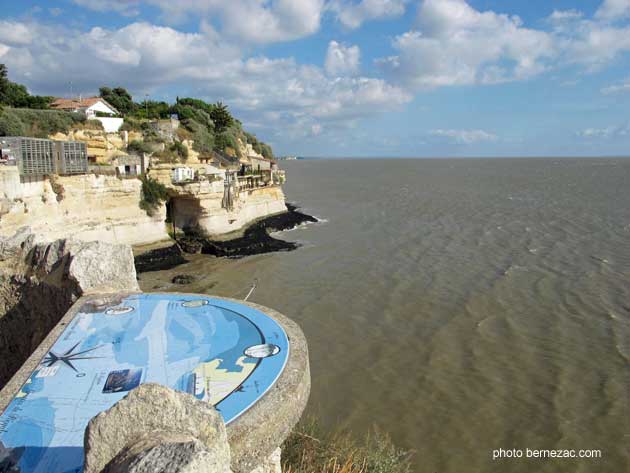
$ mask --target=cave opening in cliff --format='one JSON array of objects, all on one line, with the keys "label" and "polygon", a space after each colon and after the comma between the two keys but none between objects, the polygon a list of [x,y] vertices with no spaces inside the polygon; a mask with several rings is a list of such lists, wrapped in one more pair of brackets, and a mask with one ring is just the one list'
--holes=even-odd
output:
[{"label": "cave opening in cliff", "polygon": [[197,236],[202,234],[200,221],[202,216],[202,208],[199,199],[193,197],[173,196],[166,202],[166,221],[167,227],[171,229],[174,238],[178,235],[193,235]]}]

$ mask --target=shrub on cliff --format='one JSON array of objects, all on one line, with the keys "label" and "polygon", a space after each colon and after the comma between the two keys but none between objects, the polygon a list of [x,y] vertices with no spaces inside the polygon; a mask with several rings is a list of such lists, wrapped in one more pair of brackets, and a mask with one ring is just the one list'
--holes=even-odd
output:
[{"label": "shrub on cliff", "polygon": [[141,199],[139,205],[149,216],[153,216],[160,205],[168,199],[168,192],[166,186],[154,179],[148,176],[141,177],[142,184]]},{"label": "shrub on cliff", "polygon": [[259,141],[255,135],[245,132],[244,135],[246,139],[246,142],[252,145],[253,150],[262,155],[268,159],[273,159],[273,154],[271,146],[261,141]]},{"label": "shrub on cliff", "polygon": [[144,141],[136,140],[132,140],[127,147],[127,152],[133,154],[141,155],[144,153],[148,154],[152,152],[150,145]]},{"label": "shrub on cliff", "polygon": [[183,143],[176,141],[169,147],[169,150],[173,153],[178,157],[180,161],[186,161],[188,158],[188,149]]},{"label": "shrub on cliff", "polygon": [[122,127],[121,125],[120,131],[142,131],[141,123],[142,122],[138,120],[128,116],[124,118],[124,121]]},{"label": "shrub on cliff", "polygon": [[9,109],[4,109],[0,111],[0,136],[20,136],[25,134],[24,129],[24,125],[18,117]]},{"label": "shrub on cliff", "polygon": [[190,132],[193,143],[193,149],[198,152],[205,154],[209,153],[213,150],[215,142],[215,137],[211,129],[191,119],[187,119],[182,122],[185,128]]},{"label": "shrub on cliff", "polygon": [[379,432],[375,432],[369,435],[361,442],[357,441],[353,436],[346,432],[323,434],[314,420],[307,420],[300,423],[285,441],[282,447],[282,465],[284,473],[406,473],[411,472],[410,453],[395,447],[388,436]]},{"label": "shrub on cliff", "polygon": [[[48,136],[59,132],[66,133],[76,124],[85,122],[85,115],[77,113],[73,113],[54,110],[44,110],[5,108],[2,113],[12,125],[12,132],[18,131],[18,135],[28,136],[40,138],[47,138]],[[17,128],[18,122],[22,124],[21,130]]]},{"label": "shrub on cliff", "polygon": [[82,128],[86,130],[94,130],[103,131],[104,129],[103,125],[99,120],[93,119],[88,119],[83,123]]},{"label": "shrub on cliff", "polygon": [[229,148],[232,148],[236,153],[239,149],[236,136],[228,132],[226,132],[216,135],[215,139],[214,148],[218,151],[225,151]]}]

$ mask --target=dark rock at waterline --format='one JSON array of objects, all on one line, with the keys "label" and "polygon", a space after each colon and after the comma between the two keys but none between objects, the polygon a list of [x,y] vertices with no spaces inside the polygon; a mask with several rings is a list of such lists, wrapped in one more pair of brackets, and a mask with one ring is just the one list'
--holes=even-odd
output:
[{"label": "dark rock at waterline", "polygon": [[296,206],[287,203],[287,212],[265,218],[253,224],[246,229],[242,237],[229,240],[210,240],[195,236],[184,237],[185,243],[195,248],[201,244],[201,253],[222,257],[235,258],[277,251],[292,251],[300,246],[296,243],[273,238],[269,232],[288,230],[306,222],[318,222],[316,218],[298,211]]},{"label": "dark rock at waterline", "polygon": [[179,239],[178,243],[181,248],[183,252],[190,254],[198,254],[202,252],[203,247],[203,243],[202,239],[185,237]]},{"label": "dark rock at waterline", "polygon": [[187,262],[183,255],[183,251],[177,243],[169,247],[154,249],[136,256],[134,259],[136,271],[138,273],[153,271],[166,270]]},{"label": "dark rock at waterline", "polygon": [[190,284],[195,281],[195,277],[191,275],[181,274],[173,277],[171,281],[172,283],[177,284],[185,285]]},{"label": "dark rock at waterline", "polygon": [[298,243],[284,241],[270,236],[270,232],[288,230],[306,222],[318,222],[316,218],[298,211],[296,206],[287,203],[287,212],[265,218],[253,224],[246,229],[242,237],[229,240],[211,240],[199,235],[189,234],[178,239],[177,243],[170,247],[152,250],[135,257],[136,269],[137,273],[170,269],[188,261],[183,257],[184,253],[194,254],[201,253],[222,257],[235,258],[277,251],[290,251],[299,247]]}]

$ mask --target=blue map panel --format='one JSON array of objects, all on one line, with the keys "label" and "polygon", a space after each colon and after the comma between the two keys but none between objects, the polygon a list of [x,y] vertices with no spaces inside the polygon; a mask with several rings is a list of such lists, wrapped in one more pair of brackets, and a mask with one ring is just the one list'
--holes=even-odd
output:
[{"label": "blue map panel", "polygon": [[78,472],[82,470],[84,431],[89,419],[110,407],[141,383],[155,382],[190,394],[215,406],[227,423],[233,421],[255,403],[277,380],[285,366],[289,351],[289,342],[283,329],[272,319],[261,312],[242,304],[201,296],[185,296],[173,294],[142,294],[125,297],[118,305],[96,309],[85,306],[74,318],[0,417],[0,472]]}]

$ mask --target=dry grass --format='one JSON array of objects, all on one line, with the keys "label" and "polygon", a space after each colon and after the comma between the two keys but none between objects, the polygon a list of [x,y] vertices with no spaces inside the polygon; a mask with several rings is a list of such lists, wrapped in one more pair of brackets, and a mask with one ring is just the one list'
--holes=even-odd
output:
[{"label": "dry grass", "polygon": [[330,434],[323,434],[312,419],[299,424],[283,445],[282,463],[283,473],[408,473],[410,469],[410,453],[399,449],[395,447],[388,436],[376,430],[365,437],[364,441],[358,442],[349,432],[338,432]]}]

